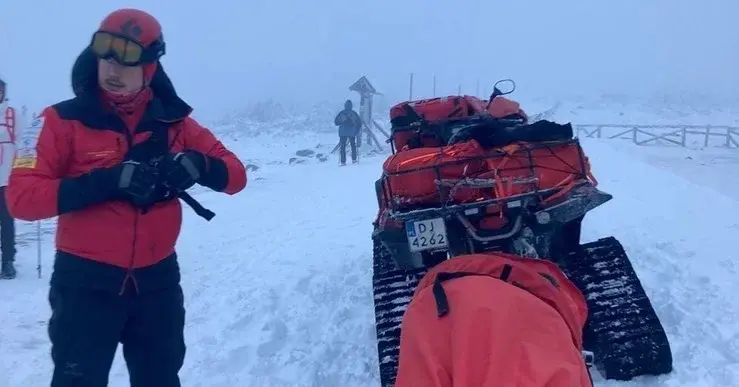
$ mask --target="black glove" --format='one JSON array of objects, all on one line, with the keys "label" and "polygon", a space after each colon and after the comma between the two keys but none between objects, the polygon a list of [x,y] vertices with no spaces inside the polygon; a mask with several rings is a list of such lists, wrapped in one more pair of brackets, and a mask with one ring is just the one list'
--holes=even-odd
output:
[{"label": "black glove", "polygon": [[175,191],[180,192],[187,190],[202,179],[207,172],[207,167],[208,161],[207,156],[195,151],[186,151],[168,155],[163,165],[163,180],[165,186]]},{"label": "black glove", "polygon": [[97,169],[78,177],[62,179],[58,189],[58,201],[57,206],[59,215],[82,209],[86,207],[114,200],[127,200],[136,205],[150,203],[158,181],[158,171],[150,166],[131,161],[127,161],[114,167]]},{"label": "black glove", "polygon": [[118,183],[117,187],[119,192],[134,205],[138,207],[150,205],[158,199],[154,197],[160,178],[158,169],[148,165],[133,161],[125,161],[119,166]]}]

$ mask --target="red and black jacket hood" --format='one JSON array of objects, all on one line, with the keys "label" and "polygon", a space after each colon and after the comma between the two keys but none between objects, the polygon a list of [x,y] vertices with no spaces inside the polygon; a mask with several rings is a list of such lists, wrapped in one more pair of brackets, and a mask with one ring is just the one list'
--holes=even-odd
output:
[{"label": "red and black jacket hood", "polygon": [[[162,64],[158,61],[156,71],[152,78],[150,84],[154,97],[149,107],[152,113],[158,120],[170,122],[183,120],[190,115],[193,109],[183,100],[179,97],[170,78],[166,73]],[[102,107],[99,101],[99,92],[97,66],[98,57],[87,47],[77,58],[73,66],[71,75],[72,89],[75,95],[75,100],[89,107]]]}]

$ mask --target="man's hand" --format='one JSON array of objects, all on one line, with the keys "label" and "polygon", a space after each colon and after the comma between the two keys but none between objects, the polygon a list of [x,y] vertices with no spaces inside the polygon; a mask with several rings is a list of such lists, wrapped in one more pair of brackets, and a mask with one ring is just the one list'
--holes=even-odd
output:
[{"label": "man's hand", "polygon": [[147,165],[131,161],[126,161],[114,167],[96,169],[80,176],[62,179],[59,186],[58,214],[63,214],[82,209],[94,205],[116,200],[126,200],[138,207],[156,201],[153,199],[159,179],[157,170]]},{"label": "man's hand", "polygon": [[187,190],[200,180],[207,170],[207,159],[205,155],[195,151],[185,151],[167,156],[164,163],[164,185],[169,188],[178,192]]},{"label": "man's hand", "polygon": [[157,169],[148,165],[139,163],[134,161],[125,161],[119,167],[120,173],[118,181],[118,190],[130,198],[133,204],[142,205],[150,203],[155,192],[160,179]]}]

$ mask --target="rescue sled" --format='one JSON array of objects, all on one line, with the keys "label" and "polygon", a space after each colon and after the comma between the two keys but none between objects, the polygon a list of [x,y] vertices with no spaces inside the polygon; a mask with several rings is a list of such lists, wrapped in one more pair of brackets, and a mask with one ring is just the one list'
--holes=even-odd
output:
[{"label": "rescue sled", "polygon": [[399,103],[391,109],[392,134],[390,139],[394,152],[384,163],[382,177],[375,183],[379,210],[372,237],[374,246],[373,283],[379,363],[382,386],[393,386],[397,370],[401,321],[416,287],[429,268],[456,256],[490,252],[500,252],[548,260],[557,264],[587,299],[588,317],[583,333],[584,349],[593,355],[592,363],[605,379],[628,380],[641,375],[657,375],[672,372],[672,355],[665,332],[621,244],[613,236],[584,244],[580,243],[581,223],[586,213],[611,200],[613,196],[598,189],[587,158],[570,125],[543,120],[531,122],[515,101],[499,99],[516,89],[512,80],[504,80],[511,85],[511,91],[501,92],[498,82],[488,102],[468,95]]}]

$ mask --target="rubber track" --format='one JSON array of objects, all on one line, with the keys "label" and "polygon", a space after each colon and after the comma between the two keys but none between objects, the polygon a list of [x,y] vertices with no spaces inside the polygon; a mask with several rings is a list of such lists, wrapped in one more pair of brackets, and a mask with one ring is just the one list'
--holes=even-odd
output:
[{"label": "rubber track", "polygon": [[381,387],[393,387],[397,373],[401,324],[403,315],[420,279],[425,273],[424,269],[412,272],[399,270],[395,268],[389,253],[375,239],[374,244],[374,266],[373,285],[378,356],[379,363]]},{"label": "rubber track", "polygon": [[621,244],[613,236],[580,246],[581,250],[567,257],[565,272],[586,297],[589,310],[589,318],[584,331],[584,347],[594,353],[596,367],[605,379],[628,380],[641,375],[657,375],[672,372],[672,356],[668,339],[656,313],[646,293]]}]

